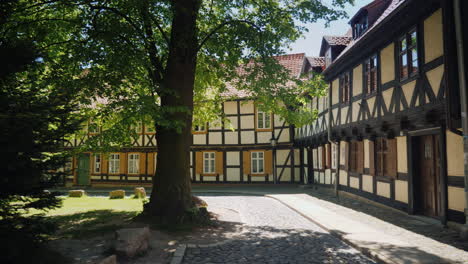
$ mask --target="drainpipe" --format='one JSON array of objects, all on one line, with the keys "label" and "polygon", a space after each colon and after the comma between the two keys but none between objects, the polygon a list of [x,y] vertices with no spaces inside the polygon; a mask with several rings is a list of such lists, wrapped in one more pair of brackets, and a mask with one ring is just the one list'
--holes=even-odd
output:
[{"label": "drainpipe", "polygon": [[[327,121],[328,127],[328,141],[330,144],[330,149],[331,153],[334,145],[336,148],[337,153],[335,162],[336,166],[335,173],[335,180],[334,184],[335,196],[338,197],[338,186],[339,166],[339,144],[335,142],[332,141],[331,136],[331,126],[332,114],[331,110],[332,102],[331,89],[332,87],[331,84],[328,93],[328,123]],[[331,174],[333,169],[331,167]]]},{"label": "drainpipe", "polygon": [[[467,105],[467,91],[465,69],[464,58],[465,58],[463,45],[464,45],[462,32],[461,9],[461,0],[454,0],[454,13],[456,36],[457,58],[458,67],[459,87],[460,92],[461,114],[463,131],[464,153],[464,183],[465,201],[468,206],[468,120],[467,116],[468,112]],[[462,231],[462,236],[468,237],[468,208],[465,207],[464,211],[466,220],[465,223],[465,231]]]}]

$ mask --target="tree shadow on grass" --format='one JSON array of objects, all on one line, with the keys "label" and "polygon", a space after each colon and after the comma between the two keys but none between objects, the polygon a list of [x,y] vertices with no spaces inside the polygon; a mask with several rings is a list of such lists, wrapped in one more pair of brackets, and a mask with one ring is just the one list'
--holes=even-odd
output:
[{"label": "tree shadow on grass", "polygon": [[53,239],[63,238],[74,239],[79,239],[106,234],[107,233],[112,232],[130,223],[135,216],[140,212],[105,210],[94,210],[92,211],[88,211],[65,215],[56,215],[47,217],[47,220],[57,225],[58,231],[54,234]]}]

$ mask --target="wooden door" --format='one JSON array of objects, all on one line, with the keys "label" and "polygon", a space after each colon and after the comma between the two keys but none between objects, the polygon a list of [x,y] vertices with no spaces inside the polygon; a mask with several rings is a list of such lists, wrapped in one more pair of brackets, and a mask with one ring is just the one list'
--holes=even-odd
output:
[{"label": "wooden door", "polygon": [[437,150],[435,136],[429,135],[431,136],[421,136],[420,153],[420,185],[421,187],[420,192],[421,210],[424,215],[433,216],[438,216],[438,200],[437,181],[438,169],[436,165],[437,156]]},{"label": "wooden door", "polygon": [[81,154],[79,155],[78,156],[77,184],[80,185],[88,185],[89,183],[89,178],[90,166],[89,168],[90,162],[90,155],[88,154]]}]

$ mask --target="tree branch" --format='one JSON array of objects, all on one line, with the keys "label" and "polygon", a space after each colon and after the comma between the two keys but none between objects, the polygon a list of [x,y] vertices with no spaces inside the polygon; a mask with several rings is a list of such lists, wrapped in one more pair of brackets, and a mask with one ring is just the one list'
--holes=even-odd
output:
[{"label": "tree branch", "polygon": [[205,36],[198,46],[196,50],[197,53],[207,41],[218,31],[224,27],[231,24],[239,24],[244,23],[249,25],[255,28],[259,31],[261,31],[261,29],[259,26],[252,22],[247,20],[230,20],[222,23],[217,26],[210,32]]}]

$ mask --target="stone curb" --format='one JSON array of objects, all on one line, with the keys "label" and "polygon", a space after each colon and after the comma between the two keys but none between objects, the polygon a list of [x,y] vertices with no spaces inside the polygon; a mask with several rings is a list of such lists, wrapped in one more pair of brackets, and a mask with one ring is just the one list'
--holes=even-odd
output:
[{"label": "stone curb", "polygon": [[308,220],[319,226],[334,236],[348,244],[353,247],[359,250],[359,251],[373,260],[379,262],[377,263],[393,264],[397,264],[397,262],[392,261],[392,260],[385,256],[367,249],[367,248],[362,247],[355,243],[343,237],[343,235],[338,232],[334,230],[331,230],[323,225],[319,222],[311,218],[304,214],[300,211],[294,208],[280,199],[273,197],[269,195],[264,196],[275,200],[281,203],[292,210],[299,214]]}]

